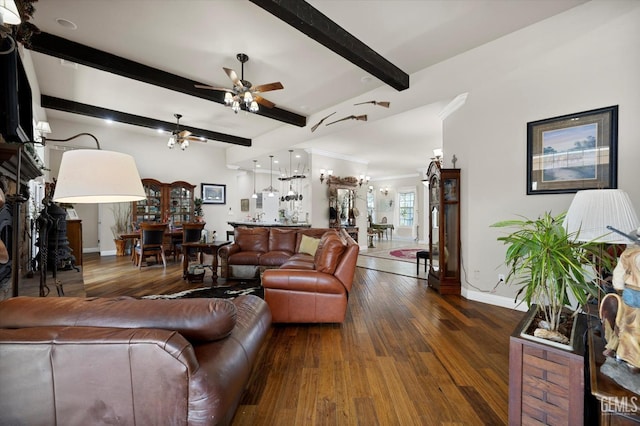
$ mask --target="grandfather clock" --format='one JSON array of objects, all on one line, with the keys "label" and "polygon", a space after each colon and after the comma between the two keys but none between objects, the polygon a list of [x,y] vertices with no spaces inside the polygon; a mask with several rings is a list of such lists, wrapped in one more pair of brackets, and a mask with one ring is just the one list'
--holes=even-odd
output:
[{"label": "grandfather clock", "polygon": [[429,242],[430,246],[429,255],[429,262],[428,285],[436,290],[441,294],[460,294],[461,289],[460,270],[461,263],[460,258],[461,249],[460,228],[460,169],[453,169],[441,168],[440,161],[432,161],[427,172],[429,183]]}]

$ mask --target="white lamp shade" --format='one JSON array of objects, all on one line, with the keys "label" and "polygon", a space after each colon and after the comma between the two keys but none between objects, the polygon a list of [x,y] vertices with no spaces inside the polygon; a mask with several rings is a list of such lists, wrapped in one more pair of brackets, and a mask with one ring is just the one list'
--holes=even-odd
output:
[{"label": "white lamp shade", "polygon": [[630,240],[606,228],[610,226],[626,233],[637,230],[640,222],[627,193],[617,189],[604,189],[602,190],[585,190],[577,192],[572,202],[565,218],[564,225],[568,233],[576,233],[576,241],[590,241],[613,244],[629,244]]},{"label": "white lamp shade", "polygon": [[54,194],[53,201],[61,203],[104,203],[131,202],[145,199],[146,195],[133,157],[126,154],[111,151],[82,149],[78,150],[68,151],[63,154]]},{"label": "white lamp shade", "polygon": [[17,25],[21,23],[21,19],[16,5],[14,0],[0,0],[0,13],[5,24]]}]

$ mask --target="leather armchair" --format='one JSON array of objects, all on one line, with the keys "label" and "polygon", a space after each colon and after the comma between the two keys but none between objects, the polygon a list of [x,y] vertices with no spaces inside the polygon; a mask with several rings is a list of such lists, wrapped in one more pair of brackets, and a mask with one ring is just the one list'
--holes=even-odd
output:
[{"label": "leather armchair", "polygon": [[340,234],[333,232],[325,233],[314,256],[296,255],[278,269],[267,269],[262,277],[265,299],[271,310],[273,323],[341,323],[345,319],[349,292],[352,286],[360,246],[341,228]]}]

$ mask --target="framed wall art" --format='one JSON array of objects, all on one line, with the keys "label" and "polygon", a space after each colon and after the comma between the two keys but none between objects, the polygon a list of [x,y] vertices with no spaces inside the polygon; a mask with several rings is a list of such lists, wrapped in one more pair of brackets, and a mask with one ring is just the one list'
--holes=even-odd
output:
[{"label": "framed wall art", "polygon": [[226,204],[226,185],[222,184],[215,184],[201,183],[201,197],[204,204]]},{"label": "framed wall art", "polygon": [[250,209],[250,203],[249,199],[241,199],[241,211],[244,212],[248,212]]},{"label": "framed wall art", "polygon": [[617,189],[617,137],[618,105],[609,107],[561,116],[527,123],[527,194],[574,193],[580,190],[591,189]]}]

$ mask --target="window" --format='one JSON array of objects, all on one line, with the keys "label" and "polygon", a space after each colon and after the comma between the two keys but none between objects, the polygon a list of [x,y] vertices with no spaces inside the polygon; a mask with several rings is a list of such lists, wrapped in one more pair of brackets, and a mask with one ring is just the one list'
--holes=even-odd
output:
[{"label": "window", "polygon": [[372,191],[368,191],[367,194],[367,209],[368,215],[372,223],[374,219],[373,216],[375,209],[375,204],[374,195]]},{"label": "window", "polygon": [[414,214],[415,192],[399,192],[399,215],[400,217],[399,222],[399,226],[412,227],[414,220]]}]

